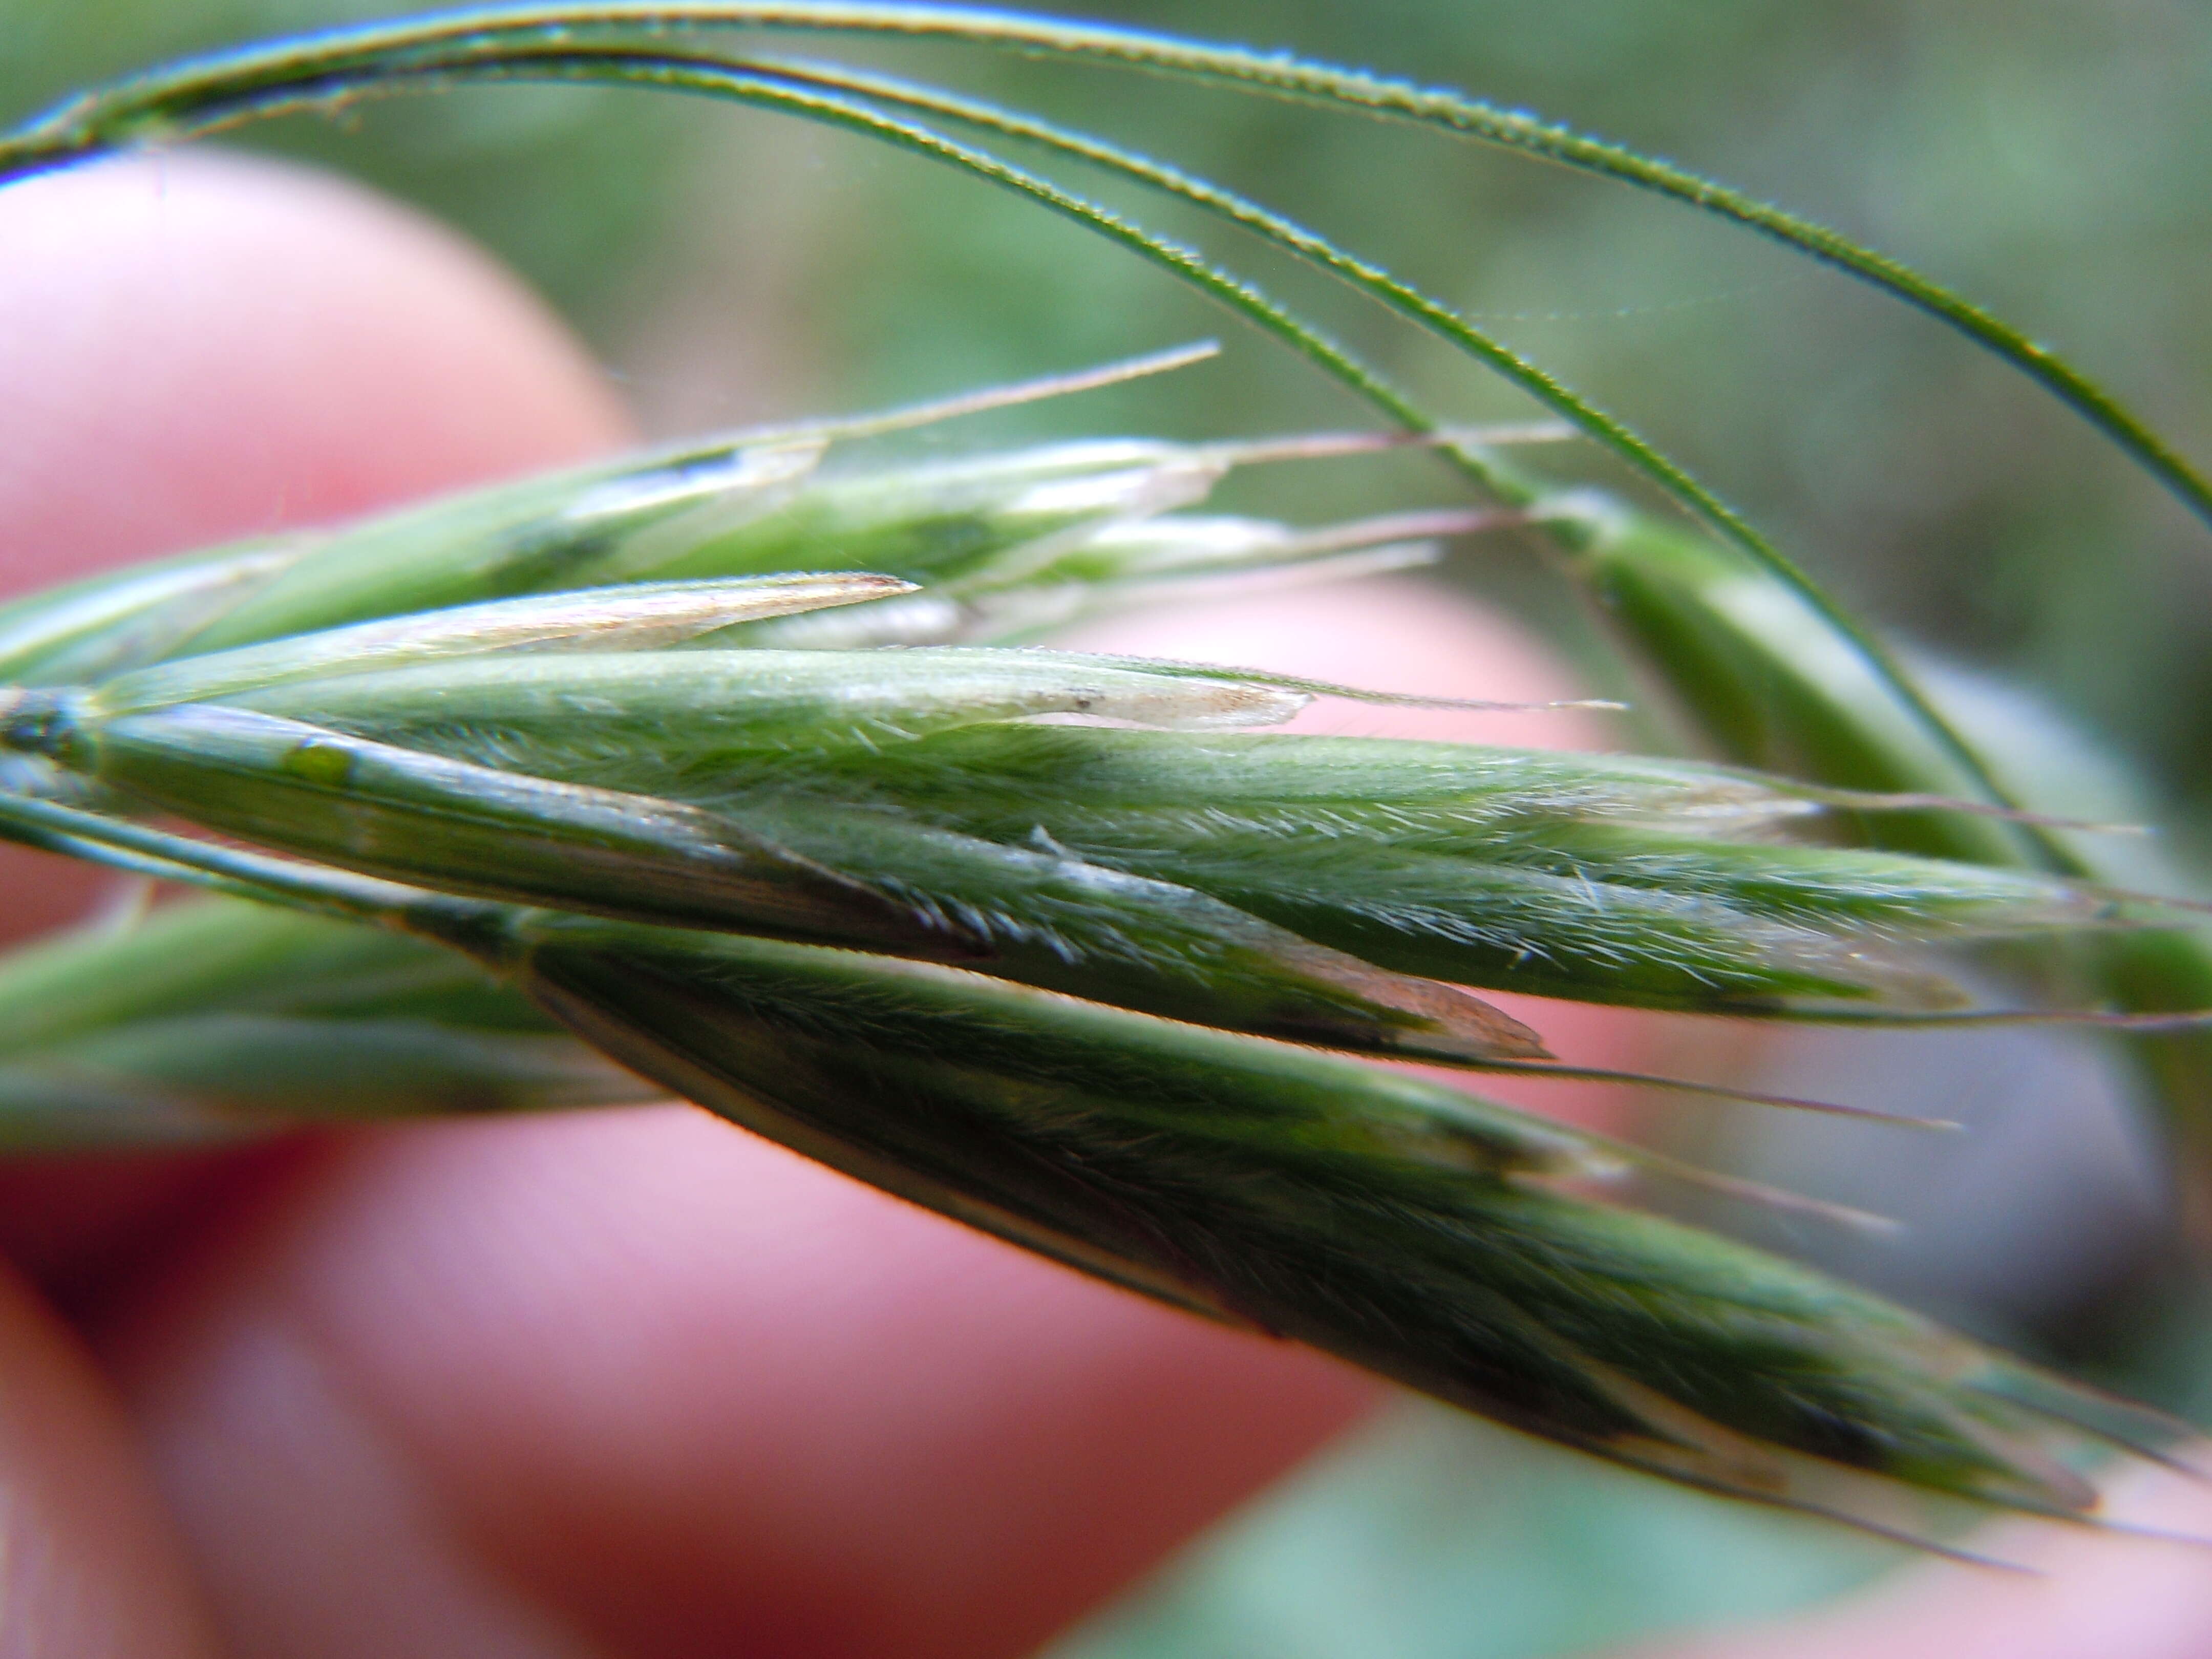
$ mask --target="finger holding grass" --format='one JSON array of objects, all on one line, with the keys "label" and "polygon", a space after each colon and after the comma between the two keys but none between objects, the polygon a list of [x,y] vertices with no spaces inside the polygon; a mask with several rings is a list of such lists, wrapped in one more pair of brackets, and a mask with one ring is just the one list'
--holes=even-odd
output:
[{"label": "finger holding grass", "polygon": [[[867,477],[821,469],[832,434],[757,434],[450,501],[312,541],[258,541],[10,615],[17,683],[0,697],[10,838],[377,925],[480,963],[495,994],[436,993],[413,1048],[459,1057],[424,1100],[550,1105],[568,1073],[530,1072],[549,1018],[666,1088],[899,1194],[1185,1308],[1308,1340],[1391,1376],[1635,1467],[1936,1543],[1939,1533],[1886,1517],[1903,1487],[2077,1521],[2096,1511],[2098,1443],[2158,1459],[2187,1431],[2063,1384],[1755,1253],[1557,1189],[1668,1161],[1259,1036],[1526,1071],[1547,1060],[1543,1033],[1449,987],[1469,982],[1710,1013],[1909,1020],[1986,1018],[1929,952],[1979,937],[2172,927],[2185,908],[2053,877],[1790,842],[1786,834],[1827,809],[1927,815],[1943,790],[1982,797],[1972,834],[2041,836],[1897,665],[1704,486],[1574,394],[1407,291],[1393,301],[1609,442],[1829,628],[1956,775],[1892,802],[1696,769],[1216,732],[1279,720],[1330,681],[1151,659],[975,652],[960,646],[1214,562],[1403,559],[1406,538],[1533,521],[1571,554],[1607,544],[1567,497],[1509,488],[1472,441],[1443,446],[1504,507],[1269,535],[1190,516],[1188,548],[1157,543],[1224,467],[1267,455],[1127,444]],[[617,73],[828,118],[975,173],[1118,240],[1290,343],[1417,434],[1436,422],[1333,343],[1225,270],[1024,171],[856,103],[735,66],[585,53],[559,33],[507,59],[376,61],[397,75]],[[76,1066],[167,1071],[188,1125],[261,1110],[265,1127],[314,1118],[193,1090],[192,1066],[278,1055],[325,1017],[374,1042],[407,993],[240,1027],[202,1005],[180,1030],[149,1010],[14,1056],[46,1121],[98,1099],[37,1090]],[[348,1416],[324,1381],[331,1307],[277,1263],[216,1251],[212,1275],[279,1334],[238,1364],[297,1383],[304,1415]],[[846,618],[714,609],[826,526],[884,586]],[[150,1421],[186,1425],[233,1405],[229,1340],[195,1349],[145,1397]],[[471,1526],[509,1538],[511,1487],[464,1491],[477,1441],[453,1441],[432,1474]],[[1381,295],[1392,280],[1218,191],[1212,206]],[[338,1151],[292,1188],[297,1214],[356,1222]],[[95,100],[57,115],[18,144],[106,143]],[[420,1441],[457,1419],[401,1386],[381,1415]],[[200,1496],[240,1471],[195,1459],[187,1430],[170,1487]],[[287,82],[206,111],[216,120],[297,101]],[[84,939],[31,973],[65,982],[102,953]],[[304,934],[241,970],[244,982],[318,946]],[[373,1337],[338,1345],[363,1375],[392,1363]],[[195,71],[217,93],[263,60],[243,57]],[[375,1249],[345,1253],[314,1281],[346,1285]],[[311,862],[177,836],[161,817]],[[594,1379],[591,1356],[516,1389]],[[387,1254],[403,1262],[436,1231],[418,1218]],[[544,1609],[477,1601],[494,1626]],[[343,1524],[408,1528],[374,1502]],[[371,1098],[406,1087],[370,1063]],[[480,1327],[531,1305],[521,1285]],[[928,21],[886,8],[866,27]]]}]

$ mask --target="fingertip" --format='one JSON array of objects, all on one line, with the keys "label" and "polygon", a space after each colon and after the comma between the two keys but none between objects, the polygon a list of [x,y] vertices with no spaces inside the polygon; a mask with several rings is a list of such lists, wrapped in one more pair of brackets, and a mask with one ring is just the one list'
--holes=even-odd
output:
[{"label": "fingertip", "polygon": [[5,1269],[0,1269],[0,1649],[10,1654],[131,1655],[136,1659],[194,1659],[216,1651],[205,1613],[174,1537],[159,1515],[153,1492],[137,1462],[132,1438],[106,1385],[67,1332]]},{"label": "fingertip", "polygon": [[[579,458],[619,441],[627,424],[605,380],[561,324],[514,278],[446,228],[332,175],[244,155],[193,151],[98,164],[16,182],[0,191],[0,595],[27,592],[123,562],[289,527],[325,524],[442,490]],[[84,913],[106,882],[89,868],[0,847],[0,940],[41,932]]]},{"label": "fingertip", "polygon": [[412,211],[333,176],[247,155],[195,151],[112,161],[23,180],[0,191],[0,511],[12,527],[0,563],[0,586],[18,589],[125,560],[349,514],[596,451],[621,437],[624,422],[602,378],[558,322],[518,282],[455,235]]},{"label": "fingertip", "polygon": [[[548,1617],[612,1651],[1015,1656],[1035,1645],[1343,1426],[1372,1400],[1371,1382],[1309,1352],[1223,1330],[1091,1282],[857,1185],[685,1108],[430,1127],[363,1137],[237,1231],[115,1329],[114,1352],[219,1603],[236,1619],[366,1628],[423,1601],[487,1627]],[[253,1538],[319,1539],[316,1558],[379,1564],[338,1583],[289,1570]],[[315,1358],[271,1368],[272,1352]]]}]

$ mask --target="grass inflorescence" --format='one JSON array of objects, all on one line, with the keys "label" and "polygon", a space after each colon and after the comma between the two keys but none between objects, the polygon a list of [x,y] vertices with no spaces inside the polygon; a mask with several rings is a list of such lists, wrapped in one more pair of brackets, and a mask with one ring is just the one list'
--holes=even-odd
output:
[{"label": "grass inflorescence", "polygon": [[[756,53],[763,32],[945,35],[1433,124],[1691,201],[1844,268],[1947,320],[2060,394],[2200,512],[2212,497],[2189,464],[2078,371],[1905,266],[1662,163],[1449,94],[1167,38],[950,8],[700,3],[516,7],[367,27],[207,58],[83,94],[0,140],[0,177],[360,96],[484,81],[580,80],[702,92],[842,125],[992,179],[1172,270],[1339,378],[1460,471],[1480,502],[1306,529],[1200,510],[1233,469],[1389,443],[1387,434],[1209,445],[1099,440],[902,465],[838,465],[845,441],[1006,399],[732,435],[461,496],[323,533],[217,549],[90,580],[0,611],[0,835],[215,893],[0,963],[0,1136],[24,1146],[196,1141],[339,1118],[592,1104],[676,1093],[866,1181],[1210,1317],[1298,1338],[1518,1427],[1678,1480],[1923,1535],[1941,1519],[1895,1519],[1893,1489],[2076,1519],[2095,1511],[2100,1455],[2162,1456],[2187,1431],[2049,1377],[1864,1295],[1737,1244],[1604,1201],[1598,1189],[1634,1176],[1793,1202],[1348,1055],[1585,1079],[1480,990],[1769,1019],[2200,1018],[2212,981],[2190,908],[2110,883],[2068,830],[2026,811],[1882,645],[1692,475],[1616,419],[1387,270],[1218,185],[1044,119],[872,72]],[[1236,668],[1077,654],[1024,643],[1092,611],[1425,562],[1445,539],[1508,527],[1545,538],[1673,688],[1726,765],[1270,732],[1330,685]],[[1231,269],[982,147],[1002,140],[1166,192],[1310,262],[1500,373],[1686,509],[1690,527],[1542,477],[1510,451],[1528,431],[1456,431]],[[2024,938],[2068,938],[2106,975],[2087,998],[1993,1008],[1960,954]],[[2168,1094],[2186,1117],[2203,1084],[2178,1066]]]}]

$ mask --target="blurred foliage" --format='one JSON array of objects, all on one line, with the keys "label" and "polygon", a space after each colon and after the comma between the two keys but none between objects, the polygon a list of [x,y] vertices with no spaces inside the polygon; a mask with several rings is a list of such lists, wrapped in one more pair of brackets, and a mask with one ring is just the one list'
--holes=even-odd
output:
[{"label": "blurred foliage", "polygon": [[[2212,831],[2212,536],[2029,386],[1914,313],[1747,234],[1621,188],[1430,135],[1129,76],[1077,74],[1018,59],[844,45],[838,52],[1029,106],[1212,174],[1405,271],[1658,438],[1851,601],[1921,647],[2033,685],[2106,755],[2138,760],[2202,848]],[[2212,9],[2199,0],[1549,0],[1477,5],[1437,0],[1105,0],[1054,9],[1304,52],[1522,105],[1734,182],[1904,257],[2064,349],[2202,462],[2212,459]],[[300,119],[238,141],[343,167],[458,224],[518,267],[577,323],[661,432],[878,405],[1226,331],[1227,357],[1201,369],[1020,416],[1024,432],[1123,429],[1206,437],[1367,420],[1305,366],[1242,333],[1158,273],[1007,197],[857,140],[761,115],[617,93],[501,90],[361,107],[338,124]],[[1379,1432],[1188,1560],[1157,1593],[1068,1646],[1073,1656],[1563,1654],[1659,1625],[1770,1610],[1849,1583],[1885,1559],[1867,1545],[1647,1486],[1426,1413]],[[0,113],[15,117],[88,79],[234,40],[422,7],[337,0],[1,0]],[[1158,228],[1194,237],[1304,305],[1449,411],[1474,419],[1525,414],[1514,397],[1385,319],[1161,204],[1101,190]],[[1270,508],[1347,514],[1456,495],[1445,473],[1409,457],[1266,475]],[[1558,593],[1487,553],[1469,578],[1556,617]],[[1622,483],[1571,450],[1550,462]]]},{"label": "blurred foliage", "polygon": [[1909,1557],[1904,1550],[1806,1520],[1645,1483],[1423,1402],[1401,1407],[1323,1458],[1176,1564],[1149,1594],[1107,1611],[1048,1649],[1049,1659],[1549,1659],[1723,1620],[1750,1621],[1848,1590]]}]

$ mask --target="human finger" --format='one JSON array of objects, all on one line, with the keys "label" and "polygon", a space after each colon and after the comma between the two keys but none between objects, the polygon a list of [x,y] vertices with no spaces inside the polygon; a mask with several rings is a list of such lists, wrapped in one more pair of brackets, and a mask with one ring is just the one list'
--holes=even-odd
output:
[{"label": "human finger", "polygon": [[[339,180],[249,158],[197,151],[49,174],[0,190],[0,594],[27,591],[128,561],[287,528],[316,526],[480,480],[573,459],[619,441],[625,419],[581,350],[519,284],[449,234]],[[213,1201],[234,1166],[229,1158],[140,1156],[34,1160],[0,1172],[0,1247],[54,1286],[85,1290],[201,1204]],[[0,845],[0,939],[26,936],[80,915],[116,883],[91,866]]]},{"label": "human finger", "polygon": [[212,1626],[177,1539],[165,1522],[119,1404],[77,1341],[12,1273],[0,1266],[0,1653],[129,1656],[132,1659],[208,1659],[218,1651]]}]

